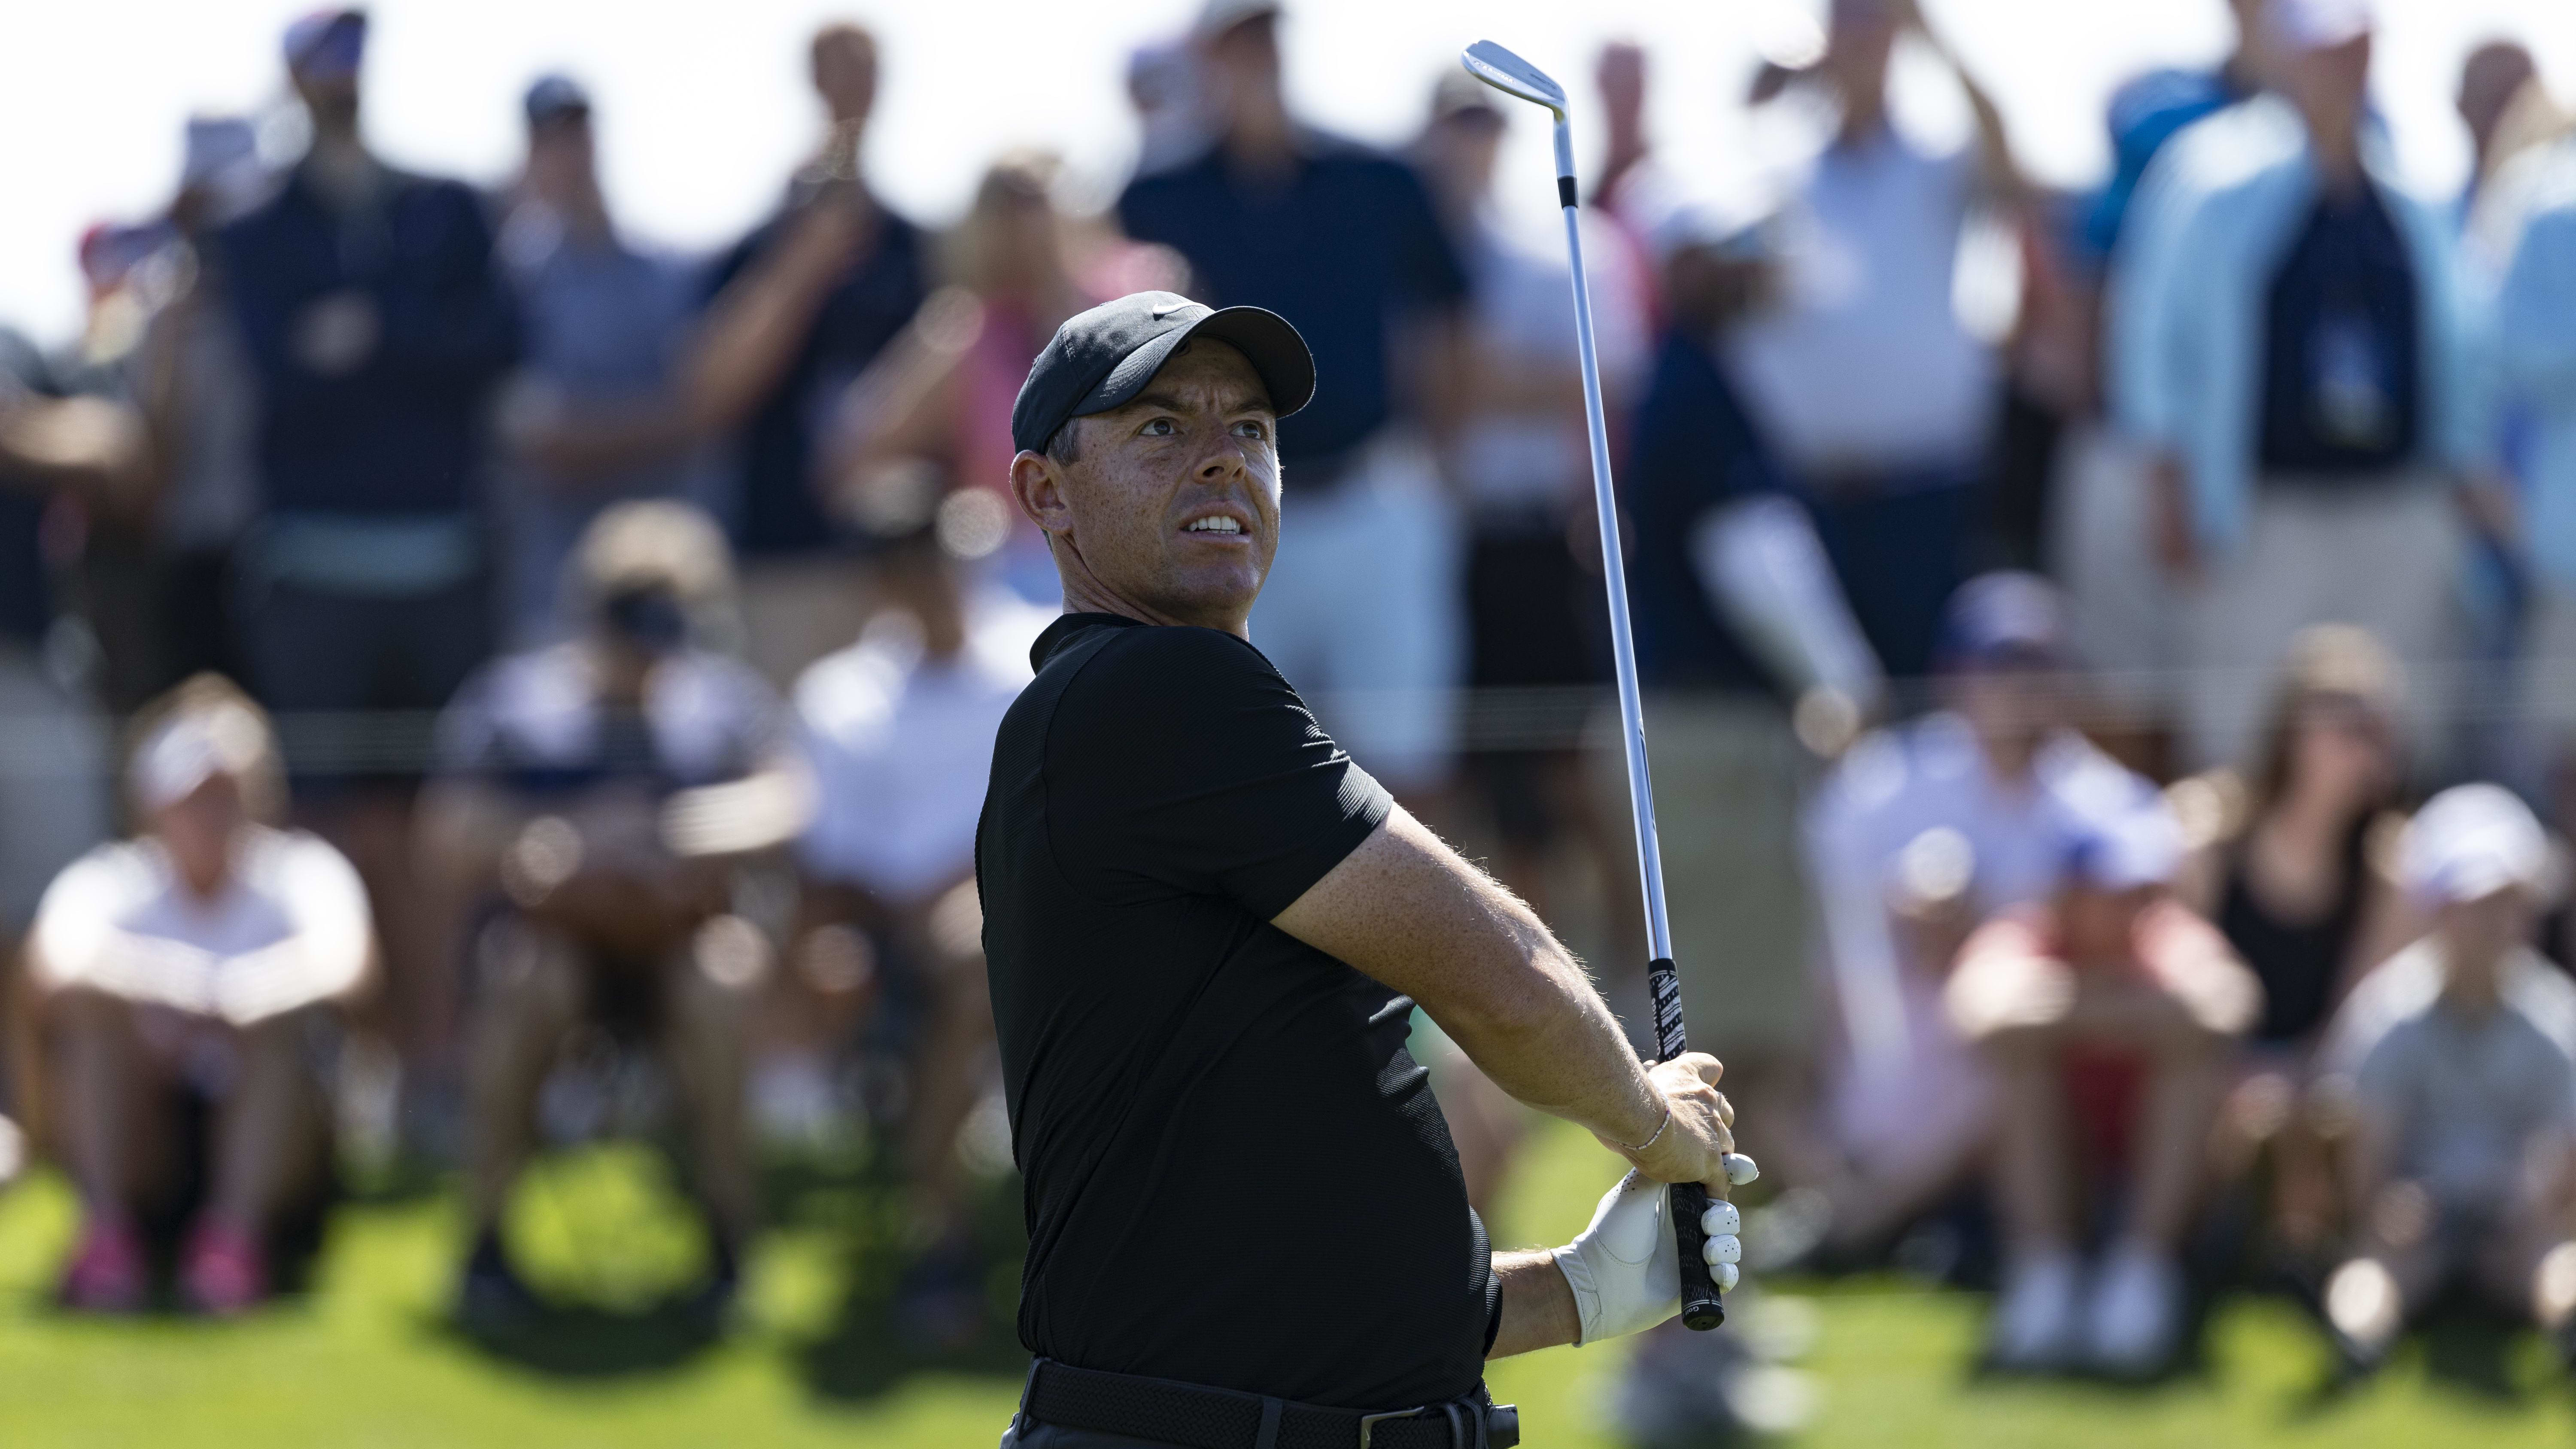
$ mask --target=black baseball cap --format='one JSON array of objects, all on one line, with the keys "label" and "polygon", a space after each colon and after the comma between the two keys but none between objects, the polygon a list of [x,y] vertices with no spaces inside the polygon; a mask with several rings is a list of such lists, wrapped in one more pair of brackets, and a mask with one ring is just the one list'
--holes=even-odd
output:
[{"label": "black baseball cap", "polygon": [[530,85],[522,98],[527,124],[532,128],[558,121],[587,117],[591,110],[591,100],[586,90],[573,78],[559,71],[540,76]]},{"label": "black baseball cap", "polygon": [[1142,291],[1101,304],[1067,320],[1040,353],[1016,399],[1012,413],[1012,439],[1017,450],[1042,451],[1058,430],[1073,418],[1114,410],[1138,395],[1185,340],[1200,335],[1229,343],[1247,358],[1264,385],[1276,416],[1292,415],[1311,400],[1316,380],[1311,352],[1293,326],[1275,313],[1248,305],[1214,309],[1168,291]]}]

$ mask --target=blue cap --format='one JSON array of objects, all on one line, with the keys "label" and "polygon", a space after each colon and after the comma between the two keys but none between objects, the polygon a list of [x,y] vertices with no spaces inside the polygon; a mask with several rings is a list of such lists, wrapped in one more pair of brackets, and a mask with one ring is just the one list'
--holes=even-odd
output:
[{"label": "blue cap", "polygon": [[2042,666],[2062,663],[2067,655],[2063,599],[2054,585],[2035,574],[2009,571],[1984,574],[1963,584],[1952,594],[1945,611],[1938,656],[1943,667],[1954,669],[1987,666]]},{"label": "blue cap", "polygon": [[556,121],[587,116],[591,109],[591,99],[585,88],[569,76],[559,72],[550,72],[537,78],[524,93],[523,104],[527,122],[531,128]]},{"label": "blue cap", "polygon": [[282,49],[289,69],[298,74],[323,79],[355,76],[362,62],[368,23],[365,11],[358,9],[329,9],[312,12],[291,23],[285,34]]},{"label": "blue cap", "polygon": [[2070,880],[2102,891],[2121,892],[2172,883],[2185,853],[2185,839],[2179,821],[2157,792],[2143,788],[2136,796],[2119,803],[2106,802],[2076,813],[2070,820],[2065,843],[2064,870]]}]

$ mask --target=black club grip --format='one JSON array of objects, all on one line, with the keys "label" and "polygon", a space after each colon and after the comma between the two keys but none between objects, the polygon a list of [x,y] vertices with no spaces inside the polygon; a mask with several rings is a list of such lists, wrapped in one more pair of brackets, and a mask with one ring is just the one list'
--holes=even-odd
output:
[{"label": "black club grip", "polygon": [[[1680,1261],[1681,1317],[1687,1328],[1697,1331],[1713,1330],[1725,1321],[1723,1302],[1704,1257],[1705,1236],[1700,1223],[1709,1204],[1705,1187],[1698,1183],[1671,1184],[1670,1204]],[[1676,964],[1668,958],[1650,962],[1648,973],[1659,1060],[1670,1060],[1687,1050]]]}]

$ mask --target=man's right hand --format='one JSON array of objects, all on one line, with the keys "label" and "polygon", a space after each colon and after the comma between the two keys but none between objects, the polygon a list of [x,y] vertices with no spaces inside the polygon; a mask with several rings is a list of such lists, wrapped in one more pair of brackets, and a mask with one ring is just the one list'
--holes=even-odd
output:
[{"label": "man's right hand", "polygon": [[1648,1082],[1670,1113],[1669,1122],[1643,1146],[1603,1140],[1646,1176],[1660,1182],[1701,1182],[1713,1198],[1724,1200],[1731,1184],[1728,1159],[1734,1152],[1734,1109],[1717,1087],[1724,1070],[1721,1062],[1709,1054],[1692,1052],[1648,1068]]}]

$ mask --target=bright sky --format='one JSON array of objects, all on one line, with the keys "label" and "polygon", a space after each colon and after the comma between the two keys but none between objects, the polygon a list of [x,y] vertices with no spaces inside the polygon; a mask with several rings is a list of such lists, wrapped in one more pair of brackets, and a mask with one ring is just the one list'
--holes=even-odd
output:
[{"label": "bright sky", "polygon": [[[1031,142],[1057,148],[1103,192],[1122,176],[1136,142],[1120,79],[1128,50],[1185,26],[1197,0],[727,0],[380,0],[368,64],[368,128],[380,150],[401,163],[491,181],[508,174],[519,150],[517,95],[537,71],[568,68],[594,89],[611,201],[634,231],[675,246],[712,247],[754,221],[815,135],[815,106],[802,78],[803,39],[820,20],[850,15],[873,26],[885,44],[886,86],[869,150],[875,183],[897,206],[928,222],[954,217],[988,157]],[[148,216],[174,183],[183,121],[192,112],[254,111],[279,97],[278,35],[313,0],[86,0],[13,6],[0,56],[0,197],[0,318],[56,340],[75,327],[80,305],[72,242],[91,220]],[[1418,124],[1431,83],[1467,41],[1490,35],[1557,75],[1574,95],[1584,156],[1592,54],[1604,38],[1639,38],[1652,51],[1655,129],[1665,160],[1693,183],[1719,189],[1750,150],[1736,99],[1753,62],[1752,35],[1812,0],[1293,0],[1284,34],[1293,96],[1310,120],[1371,140],[1396,141]],[[1923,0],[2004,108],[2025,163],[2050,182],[2082,183],[2105,167],[2101,106],[2118,81],[2148,65],[2215,58],[2230,35],[2222,0]],[[2430,189],[2458,185],[2467,145],[2448,103],[2461,54],[2492,34],[2531,43],[2561,97],[2576,97],[2576,4],[2566,0],[2383,0],[2378,92],[2411,176]],[[1550,207],[1544,128],[1535,115],[1516,118],[1504,189],[1535,215]],[[1900,68],[1899,104],[1932,131],[1964,134],[1964,112],[1921,57]]]}]

